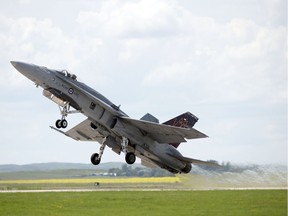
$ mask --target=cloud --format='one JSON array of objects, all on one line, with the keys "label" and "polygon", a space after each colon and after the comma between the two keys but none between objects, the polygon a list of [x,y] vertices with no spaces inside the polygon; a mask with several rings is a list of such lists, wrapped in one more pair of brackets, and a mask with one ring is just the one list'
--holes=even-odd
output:
[{"label": "cloud", "polygon": [[154,85],[158,85],[162,83],[164,83],[170,85],[178,86],[182,84],[186,85],[190,83],[192,76],[193,78],[193,70],[191,62],[182,62],[180,63],[176,63],[169,65],[165,65],[161,67],[159,67],[154,70],[144,78],[143,83],[144,86]]},{"label": "cloud", "polygon": [[267,13],[265,13],[269,18],[269,24],[274,23],[272,22],[278,23],[280,22],[287,25],[287,1],[283,0],[265,0],[264,3],[264,11]]},{"label": "cloud", "polygon": [[225,34],[225,39],[228,39],[229,37],[230,41],[229,41],[230,43],[232,38],[232,42],[241,43],[246,43],[252,40],[257,32],[259,27],[256,24],[256,23],[251,20],[246,19],[242,19],[238,18],[239,19],[234,19],[230,21],[230,22],[226,24],[224,32],[226,35]]},{"label": "cloud", "polygon": [[[237,26],[237,30],[238,34],[242,34],[242,38],[245,39],[251,37],[246,43],[241,43],[237,45],[233,45],[227,48],[227,54],[233,58],[237,58],[250,59],[250,61],[255,61],[263,60],[263,58],[269,57],[276,54],[283,58],[285,50],[283,48],[283,44],[285,44],[286,37],[285,39],[286,30],[284,27],[272,28],[263,27],[255,26],[253,29],[254,33],[244,27]],[[247,33],[242,33],[245,31]]]},{"label": "cloud", "polygon": [[[286,39],[286,28],[282,26],[270,26],[258,24],[252,20],[245,18],[234,18],[225,23],[219,22],[212,17],[196,15],[190,10],[176,1],[103,1],[99,9],[89,11],[81,10],[75,18],[75,28],[79,29],[78,35],[70,35],[48,18],[39,19],[30,17],[10,18],[1,16],[0,20],[3,30],[0,34],[1,48],[0,55],[9,63],[1,66],[1,71],[8,70],[10,59],[21,59],[53,67],[64,67],[76,71],[80,71],[82,78],[92,80],[92,84],[113,84],[113,80],[107,77],[119,77],[129,71],[134,70],[133,74],[143,87],[158,87],[168,91],[168,86],[174,85],[179,86],[188,93],[192,88],[197,99],[204,98],[208,101],[221,101],[225,102],[238,101],[246,101],[266,97],[268,101],[282,101],[286,97],[285,79],[287,78],[283,72],[287,59],[283,45]],[[22,83],[23,78],[17,78],[14,73],[4,75],[13,83]],[[92,74],[95,79],[91,79],[91,68],[95,68]],[[142,65],[135,70],[136,65]],[[135,84],[130,87],[140,87]],[[121,70],[121,74],[115,72]],[[1,82],[4,87],[5,82]]]},{"label": "cloud", "polygon": [[[189,91],[189,88],[198,89],[203,93],[200,97],[207,98],[207,101],[230,102],[236,101],[241,102],[255,100],[261,100],[265,98],[267,102],[277,101],[281,103],[285,98],[283,94],[286,85],[284,69],[286,64],[286,55],[284,46],[286,39],[286,30],[283,26],[277,27],[273,27],[261,26],[250,20],[242,19],[234,19],[229,22],[224,24],[216,23],[211,19],[204,17],[194,17],[190,15],[191,20],[184,20],[183,23],[192,23],[196,20],[199,25],[203,24],[201,30],[192,25],[190,26],[191,32],[183,31],[184,36],[180,36],[176,39],[169,39],[176,43],[165,44],[165,51],[170,50],[177,53],[179,55],[171,61],[156,67],[147,74],[143,81],[144,86],[155,86],[161,87],[175,83],[180,83],[187,86],[186,90]],[[174,44],[181,48],[180,50],[174,49]],[[161,59],[166,57],[165,53],[157,52],[162,54]],[[212,32],[214,34],[206,34]]]},{"label": "cloud", "polygon": [[84,11],[79,13],[77,21],[86,30],[91,29],[99,34],[103,34],[111,36],[127,37],[131,38],[136,37],[166,37],[169,35],[177,33],[177,28],[179,27],[178,12],[177,8],[173,2],[174,1],[163,1],[141,0],[143,1],[121,3],[116,1],[105,1],[102,5],[99,12],[91,11]]},{"label": "cloud", "polygon": [[[0,16],[0,24],[2,29],[0,32],[0,39],[1,47],[0,54],[2,61],[0,68],[2,78],[0,82],[0,87],[7,87],[7,85],[18,86],[25,85],[25,78],[17,74],[12,68],[9,62],[12,60],[16,60],[29,62],[40,65],[44,65],[51,68],[62,69],[66,67],[73,70],[74,69],[85,68],[85,60],[88,53],[92,54],[96,52],[95,50],[97,46],[101,46],[102,41],[97,38],[90,38],[83,47],[82,40],[80,37],[71,36],[65,33],[48,18],[40,19],[30,17],[10,18],[6,16]],[[9,73],[2,73],[5,71],[13,71]],[[91,68],[88,65],[87,68]],[[83,73],[83,74],[85,78],[85,73]]]},{"label": "cloud", "polygon": [[[0,17],[0,85],[3,95],[1,106],[7,110],[14,108],[12,112],[17,112],[18,107],[8,105],[10,100],[21,102],[28,100],[32,107],[39,103],[40,98],[33,99],[39,92],[25,86],[31,86],[31,82],[16,72],[9,62],[11,60],[21,60],[58,69],[65,68],[76,74],[80,80],[101,92],[115,103],[120,104],[127,113],[138,118],[147,111],[155,113],[163,120],[188,110],[202,118],[198,125],[211,135],[211,142],[216,143],[215,152],[218,145],[231,151],[238,148],[245,153],[247,145],[242,145],[242,141],[250,143],[249,137],[242,138],[243,134],[247,134],[270,149],[269,145],[281,147],[286,139],[276,133],[285,134],[282,129],[284,120],[283,114],[287,101],[287,80],[286,27],[274,11],[285,1],[276,2],[269,16],[262,16],[272,1],[268,4],[257,1],[242,3],[235,6],[231,3],[227,9],[211,10],[202,2],[200,6],[201,12],[197,10],[200,3],[185,1],[152,1],[148,0],[130,1],[88,1],[73,3],[68,6],[63,20],[63,13],[54,12],[56,7],[65,5],[61,2],[52,0],[41,13],[33,2],[33,10],[17,4],[3,7],[4,12]],[[236,153],[224,152],[219,148],[218,155],[230,154],[229,158],[238,157]],[[33,112],[26,115],[17,114],[27,118],[22,122],[29,123]],[[253,128],[258,128],[257,136],[252,133]],[[43,107],[48,110],[49,100]],[[50,123],[51,119],[38,119]],[[205,149],[201,149],[202,154],[208,154]],[[248,16],[246,8],[251,6]],[[35,129],[35,124],[31,122],[31,128]],[[274,117],[275,113],[279,113],[280,117]],[[21,93],[20,95],[14,94],[16,90]],[[10,139],[7,131],[6,141]],[[27,107],[22,107],[26,114]],[[187,152],[192,149],[187,145]],[[259,8],[263,9],[259,16]],[[267,106],[266,112],[261,112]],[[6,124],[10,118],[5,118]],[[51,114],[55,115],[56,109]]]},{"label": "cloud", "polygon": [[32,0],[19,0],[19,3],[23,5],[28,5],[32,3]]}]

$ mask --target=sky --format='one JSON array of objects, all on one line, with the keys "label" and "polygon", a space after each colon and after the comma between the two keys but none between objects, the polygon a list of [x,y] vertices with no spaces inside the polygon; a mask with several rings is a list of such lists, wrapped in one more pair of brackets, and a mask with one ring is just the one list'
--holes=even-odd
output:
[{"label": "sky", "polygon": [[[283,0],[221,0],[217,1],[165,0],[105,0],[100,1],[84,0],[52,0],[48,1],[30,0],[12,0],[0,2],[0,107],[1,115],[0,136],[0,164],[20,164],[50,162],[90,163],[91,154],[99,151],[100,144],[91,142],[77,142],[48,128],[60,117],[58,106],[41,95],[43,89],[39,88],[12,67],[11,60],[28,62],[54,69],[65,69],[77,75],[79,79],[103,94],[132,118],[139,119],[148,112],[156,116],[162,123],[188,110],[200,119],[194,127],[209,136],[209,138],[192,140],[180,145],[178,149],[184,156],[204,160],[212,159],[221,162],[267,164],[287,164],[287,2]],[[101,162],[119,161],[124,162],[124,154],[118,155],[106,148]],[[70,129],[86,118],[80,114],[74,114],[67,117]]]}]

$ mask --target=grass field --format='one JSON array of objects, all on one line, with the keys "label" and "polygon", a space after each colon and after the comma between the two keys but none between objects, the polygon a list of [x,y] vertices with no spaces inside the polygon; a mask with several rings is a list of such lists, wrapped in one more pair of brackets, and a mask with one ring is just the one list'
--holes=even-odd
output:
[{"label": "grass field", "polygon": [[65,192],[31,193],[0,193],[0,214],[7,216],[11,215],[15,216],[20,215],[42,215],[40,216],[53,215],[61,216],[67,215],[71,216],[76,215],[115,215],[119,216],[124,215],[180,215],[211,215],[215,216],[220,215],[231,215],[235,216],[240,215],[268,215],[287,216],[287,190],[256,190],[230,191],[225,191],[137,191],[77,192]]}]

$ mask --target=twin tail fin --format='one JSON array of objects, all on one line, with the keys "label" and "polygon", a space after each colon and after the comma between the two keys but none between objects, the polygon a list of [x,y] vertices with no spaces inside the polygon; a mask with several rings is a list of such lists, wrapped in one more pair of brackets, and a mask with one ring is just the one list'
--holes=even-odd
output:
[{"label": "twin tail fin", "polygon": [[[177,127],[188,128],[192,128],[198,120],[198,118],[194,115],[189,112],[185,112],[187,113],[184,113],[163,123],[163,124],[168,125],[174,126]],[[171,145],[175,147],[176,148],[181,144],[179,143],[168,143]]]}]

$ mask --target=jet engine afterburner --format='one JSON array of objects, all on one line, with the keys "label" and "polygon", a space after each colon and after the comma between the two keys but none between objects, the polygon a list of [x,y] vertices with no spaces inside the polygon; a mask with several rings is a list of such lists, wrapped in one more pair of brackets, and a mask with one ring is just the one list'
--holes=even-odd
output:
[{"label": "jet engine afterburner", "polygon": [[192,170],[192,166],[191,163],[187,163],[186,166],[180,171],[187,174],[188,173]]}]

